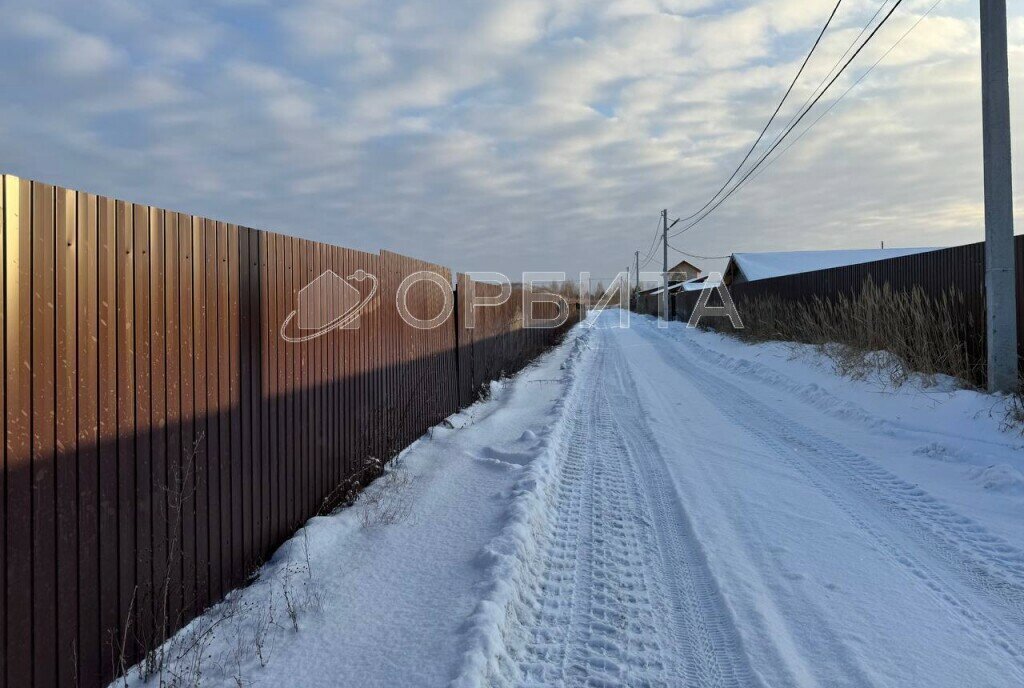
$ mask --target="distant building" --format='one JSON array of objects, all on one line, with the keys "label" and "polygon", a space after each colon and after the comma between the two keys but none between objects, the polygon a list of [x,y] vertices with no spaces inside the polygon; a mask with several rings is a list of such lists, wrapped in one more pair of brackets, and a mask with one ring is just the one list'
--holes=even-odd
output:
[{"label": "distant building", "polygon": [[832,268],[860,264],[932,251],[937,248],[898,248],[894,249],[868,249],[751,253],[737,253],[733,254],[725,271],[723,281],[728,285]]},{"label": "distant building", "polygon": [[697,278],[701,274],[701,270],[688,261],[684,260],[672,268],[668,272],[668,280],[669,284],[675,284],[685,282],[691,279]]},{"label": "distant building", "polygon": [[[682,292],[700,291],[706,288],[715,289],[721,284],[717,281],[709,281],[709,275],[689,279],[685,281],[670,284],[668,288],[669,295],[670,319],[676,319],[678,315],[675,295]],[[664,290],[660,285],[637,293],[634,297],[634,308],[639,312],[653,315],[659,313],[659,300]]]}]

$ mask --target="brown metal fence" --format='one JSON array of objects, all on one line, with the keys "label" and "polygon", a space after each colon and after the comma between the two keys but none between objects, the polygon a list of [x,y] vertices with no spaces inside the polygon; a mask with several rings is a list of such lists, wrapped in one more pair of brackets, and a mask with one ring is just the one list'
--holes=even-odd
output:
[{"label": "brown metal fence", "polygon": [[[0,475],[0,687],[102,685],[116,674],[120,655],[129,664],[234,588],[372,456],[386,457],[459,408],[492,376],[518,369],[565,330],[522,330],[508,307],[478,309],[478,329],[464,327],[465,303],[443,327],[425,330],[407,325],[392,306],[403,278],[424,269],[452,280],[448,269],[389,252],[374,255],[5,176],[2,180],[0,279],[3,285],[0,331],[3,465]],[[305,343],[288,343],[279,334],[279,326],[296,307],[299,290],[328,269],[345,278],[360,269],[379,277],[378,307],[363,312],[358,329],[340,329]],[[427,282],[408,293],[409,309],[427,320],[441,311],[450,296]]]},{"label": "brown metal fence", "polygon": [[660,307],[659,295],[651,292],[640,292],[634,298],[634,306],[636,311],[640,313],[652,315],[658,315]]},{"label": "brown metal fence", "polygon": [[[498,297],[502,290],[496,285],[473,281],[466,275],[459,274],[458,279],[458,354],[460,398],[464,404],[479,395],[482,385],[521,368],[534,358],[550,344],[551,339],[548,330],[523,327],[523,289],[517,286],[504,304],[494,307],[477,307],[473,329],[468,328],[469,315],[466,304],[467,293],[471,291],[483,297]],[[532,305],[534,318],[551,319],[558,316],[558,305],[548,302],[537,302]],[[572,320],[578,319],[577,305],[573,304]]]},{"label": "brown metal fence", "polygon": [[[889,285],[894,292],[906,292],[918,287],[930,298],[938,300],[953,290],[963,296],[963,339],[971,358],[982,371],[985,366],[985,326],[986,320],[984,278],[985,265],[984,242],[907,256],[731,285],[730,292],[742,316],[745,303],[756,298],[770,296],[793,301],[808,302],[815,298],[834,300],[841,296],[852,297],[861,292],[868,279],[878,286]],[[1024,359],[1024,236],[1017,236],[1015,242],[1017,283],[1018,338],[1020,353]],[[682,292],[674,295],[675,318],[688,319],[699,297],[700,292]],[[657,310],[656,300],[650,298],[640,303],[645,312],[655,314]],[[712,305],[719,302],[712,298]]]}]

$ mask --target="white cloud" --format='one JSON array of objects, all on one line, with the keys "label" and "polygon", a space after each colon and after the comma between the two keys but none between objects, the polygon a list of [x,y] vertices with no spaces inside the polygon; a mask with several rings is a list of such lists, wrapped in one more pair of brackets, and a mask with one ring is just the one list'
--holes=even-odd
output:
[{"label": "white cloud", "polygon": [[[99,0],[88,7],[71,0],[0,0],[2,14],[19,18],[0,29],[11,56],[0,85],[10,95],[0,107],[0,141],[10,172],[370,250],[384,247],[469,269],[619,269],[649,238],[661,207],[684,215],[701,206],[739,161],[790,80],[833,3],[802,0],[515,0],[299,0],[293,3]],[[703,255],[742,250],[948,243],[978,240],[981,226],[980,97],[976,3],[947,0],[900,45],[873,74],[796,146],[698,228],[681,238],[681,246]],[[794,107],[818,84],[878,6],[876,0],[846,1],[793,98]],[[836,88],[840,93],[900,36],[932,2],[907,1]],[[1024,121],[1024,9],[1014,7],[1010,22],[1015,127]]]},{"label": "white cloud", "polygon": [[12,19],[9,31],[39,40],[41,47],[40,61],[62,76],[75,77],[101,73],[113,67],[120,58],[118,51],[107,41],[97,35],[76,30],[70,27],[53,17],[30,10],[25,12],[8,14]]}]

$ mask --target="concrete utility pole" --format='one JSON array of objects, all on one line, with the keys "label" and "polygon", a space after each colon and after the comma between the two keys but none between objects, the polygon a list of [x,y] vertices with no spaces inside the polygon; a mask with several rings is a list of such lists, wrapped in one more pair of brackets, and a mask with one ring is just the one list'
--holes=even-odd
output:
[{"label": "concrete utility pole", "polygon": [[988,387],[991,392],[1008,392],[1015,389],[1019,383],[1016,311],[1010,117],[1007,47],[1007,13],[1005,0],[980,0],[985,202],[985,237],[988,367]]},{"label": "concrete utility pole", "polygon": [[668,306],[668,253],[667,234],[668,230],[667,209],[662,210],[663,238],[663,287],[661,297],[661,315],[662,319],[667,320],[669,311]]},{"label": "concrete utility pole", "polygon": [[634,294],[639,294],[639,273],[640,275],[639,266],[639,249],[635,253],[635,283]]}]

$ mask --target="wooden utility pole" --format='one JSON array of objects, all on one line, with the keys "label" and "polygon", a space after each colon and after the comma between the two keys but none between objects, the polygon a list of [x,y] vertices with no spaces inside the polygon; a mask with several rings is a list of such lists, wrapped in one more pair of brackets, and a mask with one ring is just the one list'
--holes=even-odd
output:
[{"label": "wooden utility pole", "polygon": [[1010,106],[1009,95],[1007,47],[1007,13],[1005,0],[980,0],[983,116],[985,208],[985,236],[988,386],[991,392],[1011,392],[1019,385],[1018,362],[1011,154]]}]

